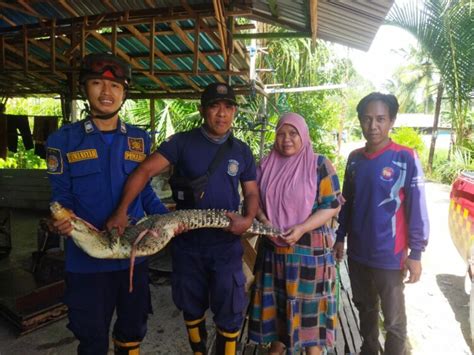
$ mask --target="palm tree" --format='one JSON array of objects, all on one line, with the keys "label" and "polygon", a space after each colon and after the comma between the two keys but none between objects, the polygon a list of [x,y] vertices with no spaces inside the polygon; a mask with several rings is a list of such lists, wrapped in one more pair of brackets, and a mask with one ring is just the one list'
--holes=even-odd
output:
[{"label": "palm tree", "polygon": [[[472,23],[472,10],[473,4],[472,0],[423,0],[419,1],[409,1],[401,5],[395,5],[386,18],[386,24],[398,26],[410,32],[418,41],[422,48],[429,56],[438,69],[441,77],[438,89],[435,112],[435,125],[432,133],[436,135],[442,95],[445,89],[451,109],[451,122],[456,135],[455,145],[463,146],[467,139],[465,127],[467,120],[471,94],[473,90],[472,59],[473,28]],[[429,166],[432,166],[432,153],[430,148],[430,157]],[[434,149],[432,139],[432,149]]]},{"label": "palm tree", "polygon": [[[385,85],[388,91],[395,93],[400,104],[400,112],[419,112],[428,113],[433,112],[434,108],[437,84],[440,79],[438,71],[428,55],[418,47],[410,46],[406,49],[401,49],[395,52],[402,55],[405,60],[405,64],[397,68],[394,73],[393,78]],[[421,93],[421,105],[419,98]]]}]

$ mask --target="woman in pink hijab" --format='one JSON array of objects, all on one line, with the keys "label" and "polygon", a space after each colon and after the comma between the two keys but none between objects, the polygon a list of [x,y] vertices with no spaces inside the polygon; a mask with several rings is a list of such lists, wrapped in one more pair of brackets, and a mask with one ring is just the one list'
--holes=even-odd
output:
[{"label": "woman in pink hijab", "polygon": [[263,222],[278,227],[286,232],[284,237],[266,238],[260,244],[255,270],[255,283],[251,299],[249,338],[258,343],[271,343],[269,354],[281,354],[286,350],[286,354],[293,354],[304,348],[307,354],[321,354],[324,348],[332,348],[335,344],[335,332],[337,313],[337,301],[335,295],[335,281],[336,277],[335,262],[332,251],[335,238],[330,223],[340,210],[340,191],[339,182],[334,168],[329,160],[323,156],[314,153],[305,119],[296,113],[287,113],[281,117],[276,128],[276,139],[272,150],[262,161],[256,173],[261,196],[261,209],[257,217]]}]

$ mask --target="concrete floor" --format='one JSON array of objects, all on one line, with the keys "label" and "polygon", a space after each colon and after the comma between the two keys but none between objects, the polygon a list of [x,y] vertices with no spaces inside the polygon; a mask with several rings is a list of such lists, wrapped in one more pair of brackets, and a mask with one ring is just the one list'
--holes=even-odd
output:
[{"label": "concrete floor", "polygon": [[[171,300],[171,288],[166,278],[157,278],[151,286],[153,309],[154,313],[150,317],[148,323],[148,333],[141,346],[141,354],[186,354],[190,352],[181,315],[174,305]],[[75,354],[78,343],[71,332],[66,328],[67,318],[62,319],[18,338],[16,331],[4,319],[0,319],[0,355],[46,354],[51,355]],[[208,331],[213,333],[211,320],[208,320]],[[110,344],[109,354],[113,354],[112,344]]]},{"label": "concrete floor", "polygon": [[[148,323],[148,333],[141,346],[141,354],[185,354],[190,352],[182,316],[172,302],[169,278],[166,273],[150,272],[152,282],[151,287],[152,301],[154,314],[150,315]],[[73,335],[66,327],[68,318],[63,318],[24,335],[18,336],[18,330],[4,318],[0,317],[0,355],[12,355],[59,354],[63,355],[76,354],[76,348],[78,344]],[[0,258],[0,272],[13,268],[19,268],[30,272],[32,263],[31,253],[37,249],[37,228],[39,219],[45,214],[20,210],[15,210],[12,216],[12,249],[8,257]],[[208,319],[208,333],[213,335],[212,319]],[[109,353],[113,355],[112,344]],[[2,283],[1,288],[8,287]]]}]

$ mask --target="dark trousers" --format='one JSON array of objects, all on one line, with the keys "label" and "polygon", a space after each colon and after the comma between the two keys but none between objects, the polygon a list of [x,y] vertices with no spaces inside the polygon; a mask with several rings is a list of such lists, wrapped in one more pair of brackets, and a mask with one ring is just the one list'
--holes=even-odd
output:
[{"label": "dark trousers", "polygon": [[117,319],[114,325],[113,332],[114,339],[124,343],[141,341],[146,334],[148,314],[151,313],[151,306],[148,271],[148,263],[144,262],[135,266],[133,285],[133,292],[129,294],[129,269],[125,270],[109,272],[81,274],[66,272],[66,287],[65,302],[68,307],[69,322],[68,327],[79,341],[78,355],[107,355],[109,346],[109,329],[114,310],[117,312]]},{"label": "dark trousers", "polygon": [[7,142],[8,138],[7,123],[7,119],[5,115],[1,114],[0,115],[0,158],[2,159],[6,159],[7,155]]},{"label": "dark trousers", "polygon": [[189,248],[185,248],[172,242],[173,273],[172,278],[172,294],[175,305],[182,311],[185,321],[192,321],[202,318],[209,306],[214,314],[214,322],[219,329],[226,332],[235,332],[239,330],[243,321],[243,314],[246,303],[245,288],[245,276],[242,270],[242,256],[243,252],[240,240],[217,246],[193,246]]},{"label": "dark trousers", "polygon": [[381,305],[384,320],[384,328],[386,332],[386,338],[384,346],[384,354],[402,355],[406,353],[407,324],[405,308],[403,275],[401,270],[390,270],[373,268],[359,263],[350,258],[348,259],[349,268],[349,274],[353,296],[353,300],[359,312],[360,324],[360,330],[363,341],[360,354],[366,355],[379,353],[378,339],[379,333],[379,310]]},{"label": "dark trousers", "polygon": [[33,148],[33,140],[31,131],[29,125],[28,116],[16,115],[7,115],[8,145],[8,150],[12,152],[17,152],[18,138],[18,131],[20,132],[23,142],[26,151]]}]

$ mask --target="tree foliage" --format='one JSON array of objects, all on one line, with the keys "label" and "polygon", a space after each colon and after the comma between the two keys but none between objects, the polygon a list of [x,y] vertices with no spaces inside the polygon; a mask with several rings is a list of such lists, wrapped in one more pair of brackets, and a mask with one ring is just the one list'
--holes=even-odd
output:
[{"label": "tree foliage", "polygon": [[408,31],[416,37],[422,48],[429,56],[438,69],[448,97],[451,108],[452,124],[456,132],[456,143],[461,146],[469,139],[465,129],[468,124],[468,113],[470,102],[470,96],[473,90],[472,55],[473,32],[472,17],[472,0],[422,0],[420,1],[409,1],[400,5],[395,5],[387,16],[386,23],[400,27]]},{"label": "tree foliage", "polygon": [[438,70],[432,61],[429,55],[420,48],[411,46],[406,49],[402,49],[397,52],[402,55],[406,62],[395,70],[393,77],[386,86],[389,92],[393,93],[397,96],[400,106],[399,111],[412,113],[416,112],[425,113],[432,113],[434,110],[434,106],[438,84],[440,79]]}]

